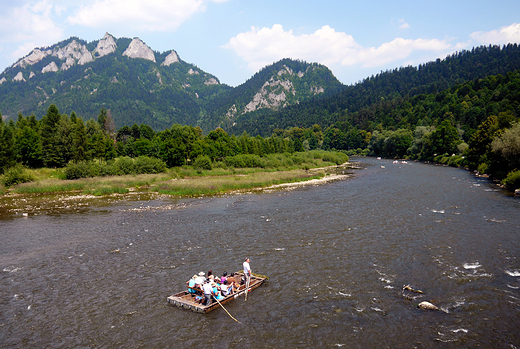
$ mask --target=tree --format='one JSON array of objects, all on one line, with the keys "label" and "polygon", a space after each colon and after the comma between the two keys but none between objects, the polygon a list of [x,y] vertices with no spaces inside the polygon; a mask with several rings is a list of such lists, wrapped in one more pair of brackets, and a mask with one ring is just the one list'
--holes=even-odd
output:
[{"label": "tree", "polygon": [[383,156],[391,158],[403,158],[407,154],[407,150],[411,147],[413,137],[411,131],[407,129],[399,129],[395,131],[390,131],[387,137],[385,138],[383,147]]},{"label": "tree", "polygon": [[13,134],[11,127],[5,124],[2,118],[2,116],[0,113],[0,174],[10,167],[16,163],[15,156]]},{"label": "tree", "polygon": [[439,155],[444,154],[453,154],[457,153],[457,145],[463,142],[462,141],[459,136],[457,129],[453,126],[449,120],[444,120],[436,129],[431,135],[431,140],[433,144],[435,153]]},{"label": "tree", "polygon": [[15,147],[18,154],[19,159],[23,165],[28,167],[35,168],[42,166],[42,146],[40,136],[38,132],[27,125],[16,131],[15,142]]},{"label": "tree", "polygon": [[493,168],[495,172],[501,172],[499,177],[504,177],[509,172],[516,169],[520,169],[520,122],[515,124],[510,128],[505,130],[502,135],[494,139],[491,144],[491,148],[493,155],[492,159],[494,164]]},{"label": "tree", "polygon": [[87,158],[87,137],[85,124],[83,122],[80,118],[76,118],[75,122],[73,124],[73,131],[72,137],[73,147],[72,160],[76,162],[86,160]]},{"label": "tree", "polygon": [[53,104],[49,106],[46,115],[42,119],[40,123],[41,126],[40,131],[40,135],[42,143],[42,159],[45,167],[57,167],[61,166],[61,160],[58,135],[56,131],[61,117],[58,108]]},{"label": "tree", "polygon": [[472,137],[469,143],[469,147],[467,159],[469,167],[473,170],[477,168],[480,164],[489,162],[487,156],[490,150],[490,147],[493,140],[498,129],[498,119],[496,115],[491,115],[480,125],[476,133]]}]

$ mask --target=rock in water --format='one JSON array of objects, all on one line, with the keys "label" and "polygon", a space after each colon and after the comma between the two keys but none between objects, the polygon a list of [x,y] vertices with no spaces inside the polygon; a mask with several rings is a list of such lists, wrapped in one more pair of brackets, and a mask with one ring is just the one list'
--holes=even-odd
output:
[{"label": "rock in water", "polygon": [[429,302],[425,301],[422,302],[418,304],[418,306],[421,309],[434,310],[438,310],[438,307]]}]

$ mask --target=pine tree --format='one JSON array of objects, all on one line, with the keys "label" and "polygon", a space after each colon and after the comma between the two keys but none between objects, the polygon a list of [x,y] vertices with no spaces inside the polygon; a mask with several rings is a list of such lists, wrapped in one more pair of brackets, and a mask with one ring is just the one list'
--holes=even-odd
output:
[{"label": "pine tree", "polygon": [[15,160],[13,133],[12,128],[8,125],[5,124],[2,118],[2,116],[0,113],[0,174],[10,167],[15,165],[16,161]]},{"label": "pine tree", "polygon": [[58,167],[61,165],[59,149],[59,141],[57,132],[58,125],[61,117],[58,109],[53,103],[48,109],[46,114],[41,121],[40,135],[42,143],[42,159],[45,167]]}]

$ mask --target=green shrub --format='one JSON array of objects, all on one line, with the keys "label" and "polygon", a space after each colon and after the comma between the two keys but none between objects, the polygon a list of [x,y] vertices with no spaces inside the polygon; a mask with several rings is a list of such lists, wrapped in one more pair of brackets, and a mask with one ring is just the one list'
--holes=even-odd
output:
[{"label": "green shrub", "polygon": [[199,170],[212,170],[213,166],[212,167],[212,162],[209,156],[205,155],[201,155],[196,158],[193,162],[193,168]]},{"label": "green shrub", "polygon": [[134,169],[135,173],[140,174],[155,174],[160,173],[166,171],[167,167],[165,162],[159,159],[155,158],[151,158],[147,156],[138,156],[134,161]]},{"label": "green shrub", "polygon": [[82,178],[94,177],[91,170],[91,167],[92,163],[85,161],[81,161],[76,163],[71,162],[65,167],[64,171],[66,179],[72,180]]},{"label": "green shrub", "polygon": [[479,164],[477,169],[478,173],[483,174],[485,174],[488,168],[488,164],[486,163],[482,163],[480,164]]},{"label": "green shrub", "polygon": [[117,175],[122,175],[135,174],[135,168],[133,159],[129,157],[124,156],[126,157],[121,157],[116,159],[114,163],[115,171]]},{"label": "green shrub", "polygon": [[117,170],[115,167],[115,160],[111,160],[104,163],[97,164],[98,171],[97,174],[99,176],[112,176],[117,174]]},{"label": "green shrub", "polygon": [[328,162],[332,162],[336,164],[336,165],[340,165],[348,161],[349,160],[348,156],[344,153],[340,152],[329,152],[324,154],[323,155],[323,161]]},{"label": "green shrub", "polygon": [[215,162],[213,166],[215,168],[219,168],[226,169],[229,167],[222,161],[219,161]]},{"label": "green shrub", "polygon": [[13,167],[7,169],[2,177],[2,182],[5,187],[10,187],[22,183],[30,182],[36,180],[31,175],[21,164],[18,164]]},{"label": "green shrub", "polygon": [[459,155],[456,155],[454,156],[449,157],[447,164],[450,166],[455,167],[460,167],[463,161],[463,157]]},{"label": "green shrub", "polygon": [[266,162],[265,158],[261,158],[260,156],[253,154],[241,154],[236,156],[226,157],[224,160],[225,164],[230,167],[241,168],[266,168]]},{"label": "green shrub", "polygon": [[502,182],[509,190],[513,190],[520,189],[520,170],[516,170],[518,171],[513,171],[509,172],[507,176]]}]

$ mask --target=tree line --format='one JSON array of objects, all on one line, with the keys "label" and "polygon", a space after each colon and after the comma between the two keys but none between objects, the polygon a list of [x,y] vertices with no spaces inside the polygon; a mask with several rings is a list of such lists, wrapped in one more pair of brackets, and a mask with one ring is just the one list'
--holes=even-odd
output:
[{"label": "tree line", "polygon": [[279,135],[263,138],[259,136],[253,137],[244,132],[241,136],[230,135],[220,127],[203,136],[202,128],[176,124],[160,132],[155,131],[147,124],[124,126],[116,131],[110,110],[102,109],[96,120],[92,119],[85,121],[74,112],[69,115],[60,113],[56,105],[52,104],[40,121],[33,115],[26,117],[19,113],[17,122],[11,120],[7,123],[3,121],[0,114],[0,174],[18,163],[30,168],[37,168],[41,167],[58,168],[64,167],[68,164],[86,161],[109,161],[121,156],[135,158],[143,156],[161,159],[168,167],[181,166],[190,163],[201,156],[206,156],[212,161],[220,161],[229,156],[244,154],[254,154],[259,156],[275,153],[291,153],[304,150],[301,142]]}]

